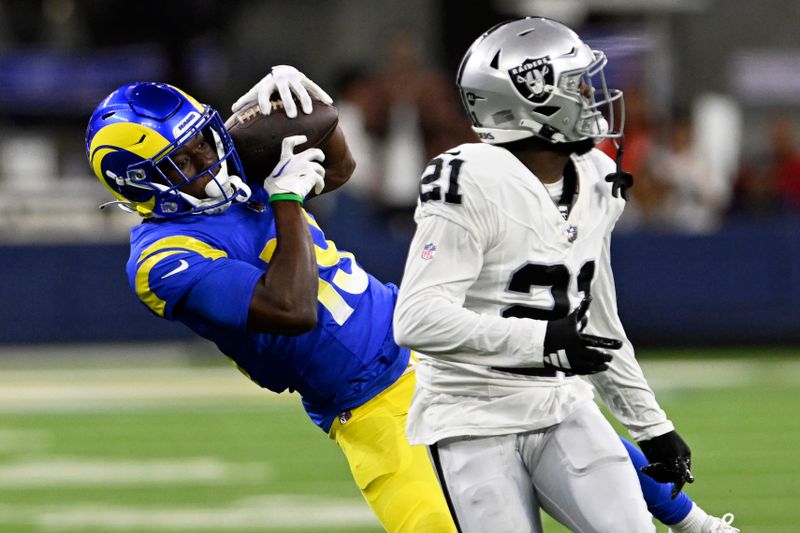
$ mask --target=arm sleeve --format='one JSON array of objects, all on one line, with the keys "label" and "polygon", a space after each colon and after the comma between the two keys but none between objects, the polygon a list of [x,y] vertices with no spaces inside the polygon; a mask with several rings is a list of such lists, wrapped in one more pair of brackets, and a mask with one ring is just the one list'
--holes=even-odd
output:
[{"label": "arm sleeve", "polygon": [[611,412],[627,428],[633,440],[645,440],[665,433],[675,428],[659,405],[636,359],[632,345],[626,335],[618,315],[614,282],[610,264],[610,236],[606,236],[595,279],[592,285],[592,301],[586,333],[619,339],[623,341],[623,348],[612,352],[613,358],[608,370],[588,377]]},{"label": "arm sleeve", "polygon": [[[470,228],[437,214],[419,217],[417,230],[411,244],[394,316],[395,339],[399,344],[443,360],[489,366],[528,367],[542,366],[542,348],[546,322],[511,317],[507,318],[477,313],[464,307],[467,291],[477,279],[483,265],[483,238],[475,227]],[[427,244],[435,246],[435,254],[426,258],[423,253]]]}]

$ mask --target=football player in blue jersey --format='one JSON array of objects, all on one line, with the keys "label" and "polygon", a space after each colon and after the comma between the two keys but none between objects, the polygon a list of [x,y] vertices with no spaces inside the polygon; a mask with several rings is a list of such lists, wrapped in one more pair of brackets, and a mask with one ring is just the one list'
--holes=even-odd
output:
[{"label": "football player in blue jersey", "polygon": [[[131,230],[131,251],[127,269],[130,285],[140,300],[158,317],[182,322],[198,334],[214,342],[253,382],[274,392],[297,391],[310,418],[343,449],[357,485],[384,527],[391,532],[447,532],[456,531],[425,447],[410,447],[404,437],[405,417],[414,387],[411,352],[395,344],[391,327],[397,287],[381,283],[362,269],[352,254],[337,249],[302,206],[307,196],[339,185],[323,179],[323,154],[318,148],[295,153],[295,147],[305,140],[301,135],[283,139],[281,159],[271,176],[252,176],[248,185],[234,145],[218,113],[175,87],[159,83],[130,83],[115,90],[97,106],[88,124],[86,146],[90,166],[122,208],[139,214],[144,220]],[[289,115],[294,114],[292,92],[306,112],[312,111],[308,92],[329,103],[329,96],[292,67],[277,67],[236,105],[237,109],[261,99],[262,112],[270,112],[270,94],[279,92]],[[332,163],[344,181],[354,169],[348,153],[341,161]]]},{"label": "football player in blue jersey", "polygon": [[[339,444],[348,460],[354,480],[384,528],[392,532],[451,532],[456,530],[425,446],[410,446],[405,437],[406,416],[414,388],[414,355],[394,342],[391,322],[398,288],[380,282],[362,269],[352,254],[337,249],[302,206],[307,197],[334,189],[348,179],[354,164],[346,150],[341,161],[330,162],[327,178],[321,164],[325,155],[317,148],[294,153],[303,136],[284,138],[280,161],[270,176],[245,176],[234,145],[218,113],[175,87],[159,83],[129,83],[117,89],[100,103],[89,120],[86,138],[87,157],[95,174],[117,199],[113,203],[142,217],[142,223],[131,229],[131,254],[126,268],[130,284],[139,299],[158,317],[182,322],[199,335],[214,342],[252,381],[273,392],[297,391],[311,420]],[[311,112],[311,95],[330,103],[329,95],[293,67],[277,66],[234,105],[234,111],[256,102],[266,115],[271,111],[270,97],[278,92],[289,116],[296,114],[295,97],[305,113]],[[654,516],[671,525],[700,510],[671,484],[662,484],[642,475],[644,492]],[[627,447],[637,467],[648,463],[637,447]]]}]

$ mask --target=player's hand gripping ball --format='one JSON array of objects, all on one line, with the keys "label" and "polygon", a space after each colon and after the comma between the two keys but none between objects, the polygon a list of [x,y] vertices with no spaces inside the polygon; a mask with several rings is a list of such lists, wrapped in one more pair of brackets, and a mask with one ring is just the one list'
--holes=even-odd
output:
[{"label": "player's hand gripping ball", "polygon": [[305,135],[308,140],[295,148],[295,154],[310,148],[321,148],[326,155],[326,183],[328,179],[328,169],[338,163],[335,157],[330,161],[329,144],[338,144],[334,139],[342,135],[338,127],[338,113],[335,107],[314,99],[312,114],[300,113],[296,118],[288,118],[280,100],[272,101],[273,109],[270,115],[264,115],[260,112],[257,102],[242,109],[232,115],[225,124],[230,133],[242,163],[247,183],[261,185],[280,159],[282,140],[288,136]]}]

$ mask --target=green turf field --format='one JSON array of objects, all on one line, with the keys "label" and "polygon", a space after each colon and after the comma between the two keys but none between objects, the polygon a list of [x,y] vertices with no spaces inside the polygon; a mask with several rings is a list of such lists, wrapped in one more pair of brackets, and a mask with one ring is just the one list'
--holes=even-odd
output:
[{"label": "green turf field", "polygon": [[[335,444],[305,419],[296,397],[263,393],[227,365],[186,363],[179,359],[141,363],[133,354],[108,359],[36,358],[19,359],[0,356],[0,519],[0,531],[12,533],[47,532],[376,532],[380,530],[349,478],[347,467]],[[785,533],[800,531],[794,506],[800,503],[800,461],[796,458],[800,437],[800,359],[787,352],[755,351],[642,354],[643,366],[662,403],[694,450],[696,482],[688,492],[712,513],[735,512],[737,525],[746,532]],[[549,520],[546,531],[567,531]]]}]

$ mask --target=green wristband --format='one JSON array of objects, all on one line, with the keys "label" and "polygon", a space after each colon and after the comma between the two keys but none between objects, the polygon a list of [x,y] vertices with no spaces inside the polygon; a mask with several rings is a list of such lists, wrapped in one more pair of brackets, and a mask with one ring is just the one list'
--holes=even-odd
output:
[{"label": "green wristband", "polygon": [[303,204],[304,201],[302,197],[296,194],[292,193],[284,193],[280,194],[276,194],[270,195],[269,200],[270,204],[276,201],[294,201]]}]

